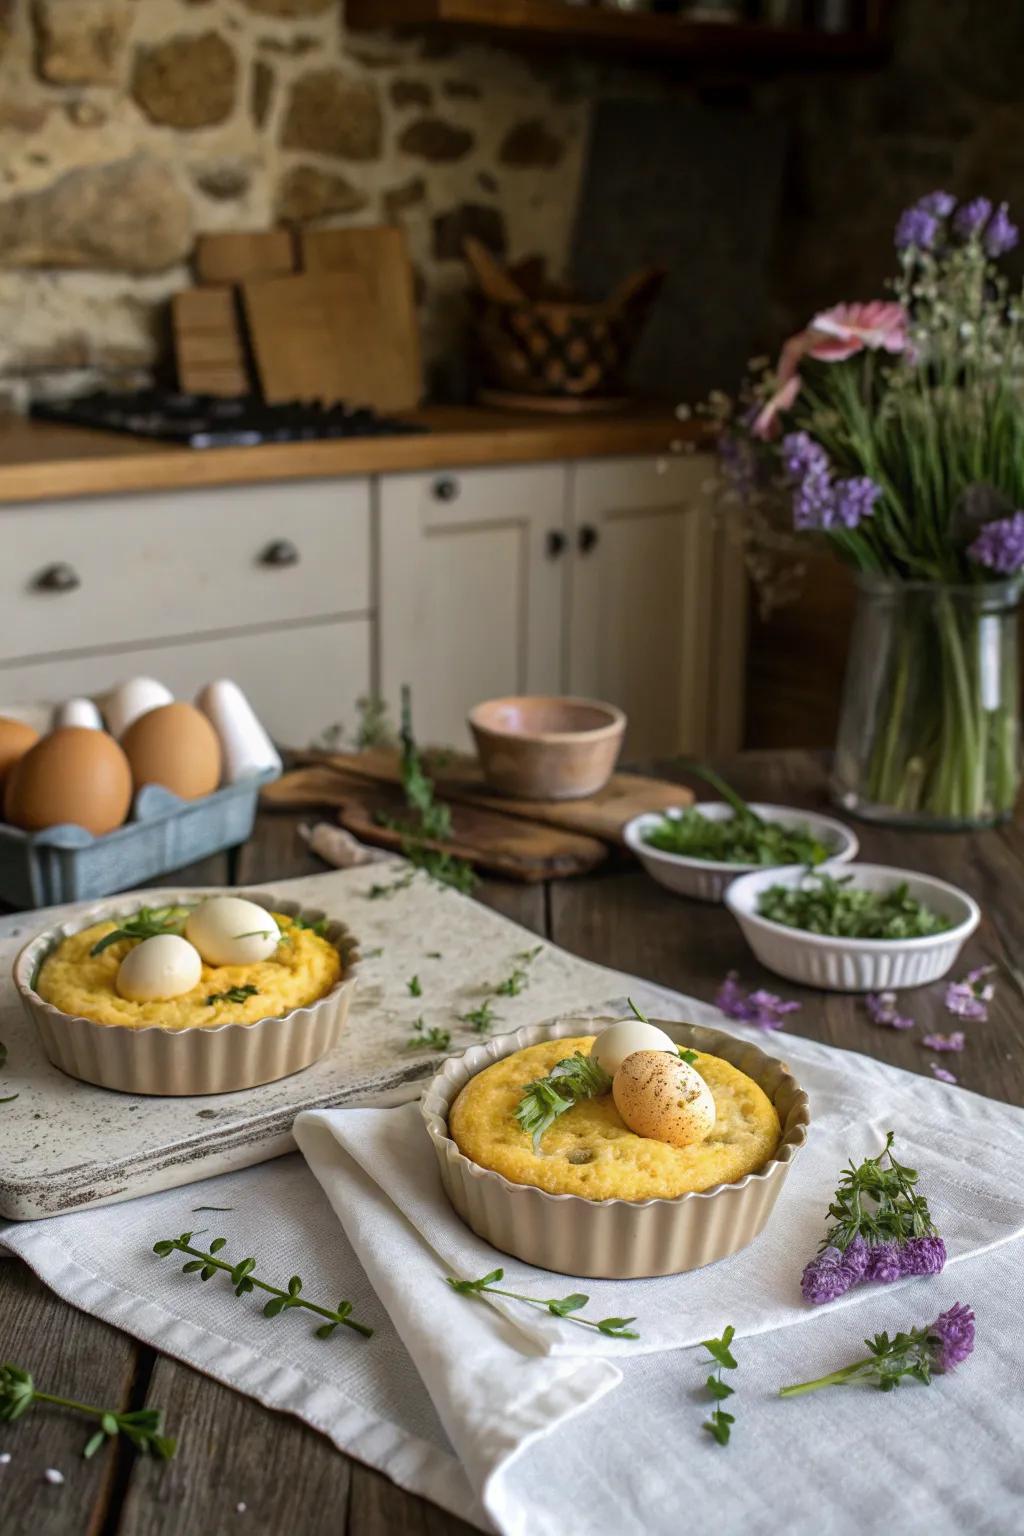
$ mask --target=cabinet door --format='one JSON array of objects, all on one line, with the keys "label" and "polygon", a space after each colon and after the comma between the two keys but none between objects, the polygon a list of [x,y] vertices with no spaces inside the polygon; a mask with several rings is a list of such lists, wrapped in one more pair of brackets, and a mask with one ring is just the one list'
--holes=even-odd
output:
[{"label": "cabinet door", "polygon": [[561,691],[563,672],[563,573],[565,565],[566,473],[563,466],[489,468],[464,472],[384,476],[379,483],[380,570],[378,602],[381,694],[395,709],[403,682],[412,685],[416,732],[422,741],[467,746],[465,715],[475,703],[494,696]]},{"label": "cabinet door", "polygon": [[706,487],[713,470],[709,456],[618,459],[580,463],[570,471],[573,558],[571,563],[569,637],[569,686],[572,693],[605,699],[622,707],[630,718],[625,751],[635,757],[730,750],[739,744],[744,613],[744,591],[739,552],[715,529]]}]

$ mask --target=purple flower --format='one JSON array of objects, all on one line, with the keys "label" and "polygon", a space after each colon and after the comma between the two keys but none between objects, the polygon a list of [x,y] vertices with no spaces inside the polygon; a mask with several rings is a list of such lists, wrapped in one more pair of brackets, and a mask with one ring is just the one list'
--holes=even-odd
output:
[{"label": "purple flower", "polygon": [[940,1273],[946,1262],[947,1255],[944,1241],[937,1235],[910,1238],[902,1245],[901,1252],[902,1273],[906,1276],[928,1276]]},{"label": "purple flower", "polygon": [[[836,1299],[847,1292],[861,1277],[862,1269],[858,1270],[859,1254],[848,1264],[844,1253],[836,1246],[830,1244],[805,1266],[801,1279],[801,1289],[804,1300],[813,1305],[821,1305]],[[856,1238],[850,1248],[858,1241]]]},{"label": "purple flower", "polygon": [[936,1063],[932,1062],[930,1066],[933,1076],[938,1080],[948,1084],[957,1084],[958,1080],[956,1076],[952,1072]]},{"label": "purple flower", "polygon": [[928,1331],[928,1338],[932,1351],[933,1367],[942,1373],[950,1372],[965,1361],[973,1351],[975,1340],[975,1316],[971,1308],[959,1303],[939,1315]]},{"label": "purple flower", "polygon": [[859,1232],[849,1243],[843,1255],[843,1266],[854,1278],[854,1283],[863,1278],[869,1261],[869,1246]]},{"label": "purple flower", "polygon": [[795,480],[801,480],[812,470],[828,470],[828,457],[826,452],[807,432],[801,431],[788,434],[783,438],[781,446],[783,462],[787,473]]},{"label": "purple flower", "polygon": [[880,993],[870,993],[866,995],[865,1004],[870,1017],[875,1024],[899,1030],[914,1028],[914,1020],[898,1013],[896,1009],[896,993],[891,990]]},{"label": "purple flower", "polygon": [[988,224],[983,239],[985,250],[990,257],[997,258],[1014,248],[1018,242],[1019,232],[1008,216],[1008,204],[1004,202],[999,205]]},{"label": "purple flower", "polygon": [[993,1000],[995,989],[994,984],[985,979],[995,972],[996,967],[991,965],[972,969],[963,980],[949,983],[946,988],[945,1007],[953,1015],[971,1022],[987,1022],[987,1004]]},{"label": "purple flower", "polygon": [[956,205],[956,198],[951,194],[939,189],[920,198],[916,204],[917,208],[940,219],[948,217]]},{"label": "purple flower", "polygon": [[834,501],[835,513],[842,525],[848,528],[855,528],[862,519],[873,515],[875,504],[881,493],[881,489],[870,477],[861,476],[840,480],[834,483]]},{"label": "purple flower", "polygon": [[739,985],[736,972],[729,972],[714,1001],[720,1010],[732,1019],[750,1023],[763,1030],[774,1030],[781,1027],[785,1015],[800,1010],[801,1004],[797,1001],[787,1001],[764,989],[757,989],[748,993]]},{"label": "purple flower", "polygon": [[930,250],[934,244],[938,229],[938,222],[934,215],[920,204],[904,210],[897,223],[894,234],[894,242],[897,249],[902,250],[913,247],[919,250]]},{"label": "purple flower", "polygon": [[796,487],[793,499],[793,525],[798,531],[827,530],[833,526],[836,517],[835,494],[827,464],[810,468]]},{"label": "purple flower", "polygon": [[990,216],[992,211],[992,203],[986,198],[980,197],[960,206],[954,218],[954,227],[957,233],[966,240],[980,233]]},{"label": "purple flower", "polygon": [[955,1031],[949,1034],[933,1033],[922,1037],[919,1043],[924,1047],[939,1053],[946,1052],[962,1052],[965,1047],[965,1035],[963,1031]]},{"label": "purple flower", "polygon": [[900,1246],[894,1242],[880,1242],[869,1247],[867,1262],[864,1275],[865,1280],[884,1284],[891,1283],[903,1277],[904,1270]]},{"label": "purple flower", "polygon": [[990,522],[983,527],[967,551],[968,557],[1001,575],[1015,575],[1024,565],[1024,511],[1017,511],[1008,517]]}]

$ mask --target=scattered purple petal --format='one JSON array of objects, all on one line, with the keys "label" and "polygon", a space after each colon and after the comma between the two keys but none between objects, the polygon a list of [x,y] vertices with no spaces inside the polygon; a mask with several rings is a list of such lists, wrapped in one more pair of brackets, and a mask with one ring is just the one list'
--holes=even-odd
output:
[{"label": "scattered purple petal", "polygon": [[908,1239],[902,1246],[901,1255],[902,1272],[906,1276],[927,1276],[937,1274],[943,1269],[947,1258],[946,1248],[942,1237],[934,1235]]},{"label": "scattered purple petal", "polygon": [[892,991],[885,991],[880,993],[868,993],[865,999],[865,1005],[872,1021],[877,1025],[899,1030],[906,1030],[914,1027],[914,1020],[898,1013],[896,993]]},{"label": "scattered purple petal", "polygon": [[975,1315],[972,1309],[964,1304],[958,1303],[940,1315],[929,1328],[929,1342],[932,1348],[934,1369],[947,1374],[966,1360],[973,1351],[975,1340]]},{"label": "scattered purple petal", "polygon": [[985,979],[995,972],[996,966],[991,965],[972,969],[963,980],[949,983],[945,995],[945,1008],[953,1015],[971,1022],[986,1022],[988,1017],[987,1006],[993,999],[995,992],[994,983]]},{"label": "scattered purple petal", "polygon": [[759,1029],[774,1030],[781,1028],[786,1015],[799,1010],[802,1005],[797,1001],[785,1000],[763,988],[748,992],[739,985],[736,972],[729,972],[715,999],[716,1006],[730,1018],[752,1024]]},{"label": "scattered purple petal", "polygon": [[933,1061],[930,1066],[933,1076],[938,1080],[948,1084],[957,1084],[958,1080],[956,1076],[946,1068]]},{"label": "scattered purple petal", "polygon": [[936,1052],[962,1052],[965,1047],[965,1035],[963,1031],[955,1031],[949,1034],[933,1033],[922,1037],[919,1044]]}]

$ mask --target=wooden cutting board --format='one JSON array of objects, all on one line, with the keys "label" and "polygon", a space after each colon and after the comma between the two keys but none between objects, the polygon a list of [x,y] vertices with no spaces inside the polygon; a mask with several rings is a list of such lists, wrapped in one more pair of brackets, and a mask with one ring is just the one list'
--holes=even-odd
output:
[{"label": "wooden cutting board", "polygon": [[172,299],[172,325],[178,383],[182,391],[223,396],[236,396],[248,393],[252,389],[241,332],[239,313],[234,290],[227,287],[195,288],[176,293]]},{"label": "wooden cutting board", "polygon": [[197,277],[204,284],[233,284],[261,276],[284,275],[295,271],[296,261],[293,238],[290,230],[282,228],[258,231],[229,231],[200,234],[197,239],[195,257]]},{"label": "wooden cutting board", "polygon": [[306,274],[245,282],[242,287],[248,326],[264,396],[269,403],[317,399],[329,405],[341,401],[350,404],[384,406],[383,400],[371,398],[373,387],[369,362],[375,345],[371,327],[365,318],[370,308],[370,291],[361,272]]},{"label": "wooden cutting board", "polygon": [[340,274],[361,279],[367,295],[366,304],[338,318],[336,334],[340,344],[353,350],[362,390],[361,398],[383,411],[406,411],[418,406],[422,392],[422,367],[415,304],[413,274],[404,230],[397,225],[353,228],[306,230],[299,235],[300,265],[311,274]]},{"label": "wooden cutting board", "polygon": [[[638,813],[692,804],[694,795],[682,785],[634,774],[616,773],[598,794],[578,801],[531,801],[510,799],[493,794],[484,784],[476,758],[448,755],[440,763],[425,753],[425,768],[433,779],[438,798],[595,839],[611,845],[622,845],[622,827]],[[397,755],[376,750],[357,754],[300,754],[297,760],[304,765],[265,788],[264,803],[281,806],[337,804],[359,779],[391,784],[401,781]]]}]

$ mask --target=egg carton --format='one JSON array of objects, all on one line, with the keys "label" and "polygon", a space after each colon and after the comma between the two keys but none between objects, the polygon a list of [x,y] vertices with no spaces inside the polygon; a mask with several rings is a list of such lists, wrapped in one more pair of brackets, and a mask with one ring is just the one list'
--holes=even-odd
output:
[{"label": "egg carton", "polygon": [[261,787],[280,775],[278,767],[269,767],[224,786],[197,800],[185,800],[158,785],[144,785],[135,795],[129,820],[112,832],[98,838],[74,823],[57,825],[41,831],[28,832],[0,823],[0,900],[18,908],[34,908],[91,899],[134,887],[245,841],[251,834]]}]

